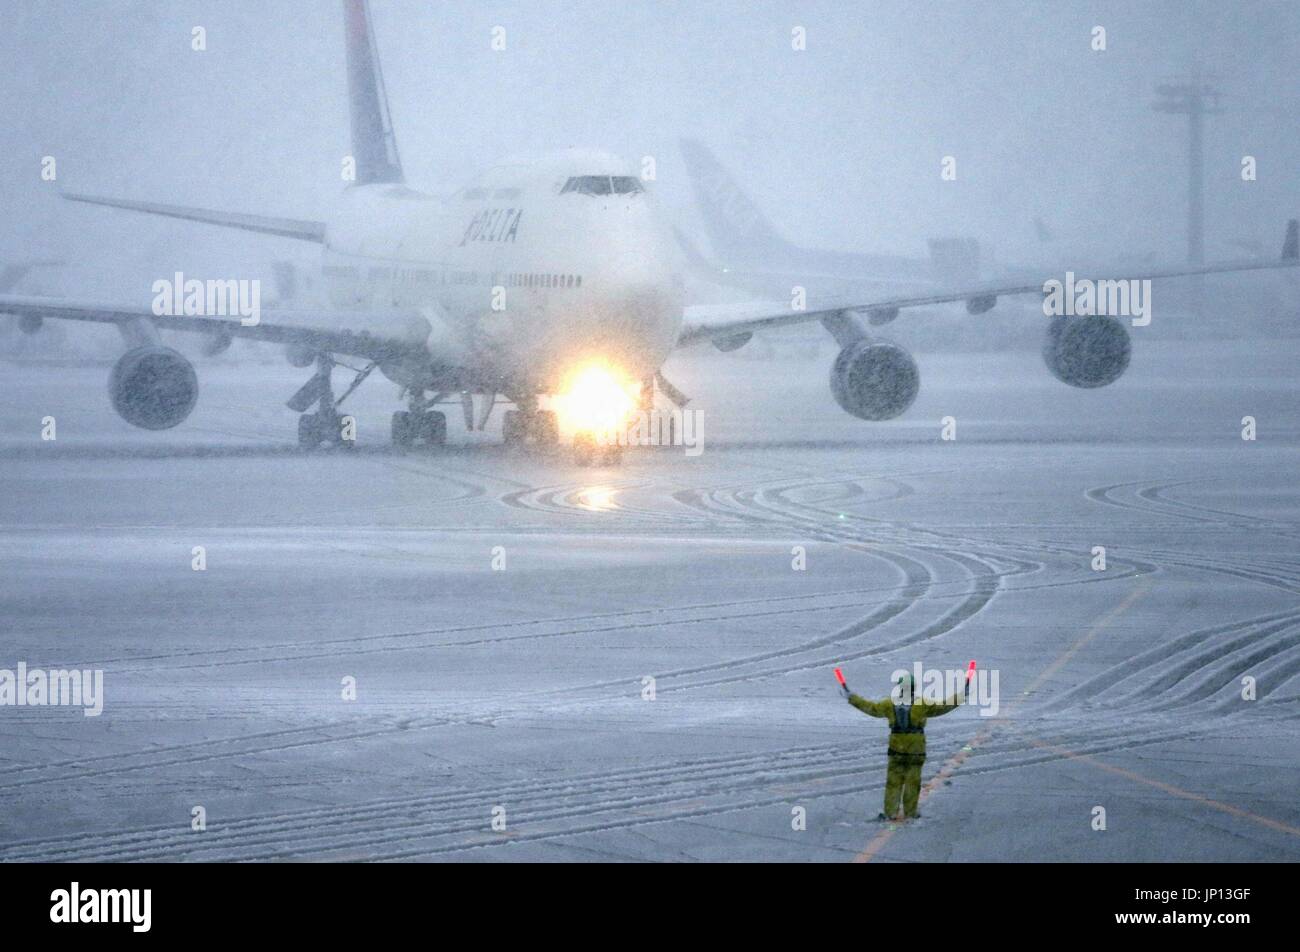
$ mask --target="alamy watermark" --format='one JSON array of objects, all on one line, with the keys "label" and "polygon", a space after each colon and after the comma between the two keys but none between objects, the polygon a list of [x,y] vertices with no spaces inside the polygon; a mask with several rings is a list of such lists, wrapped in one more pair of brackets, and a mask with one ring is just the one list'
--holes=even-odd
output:
[{"label": "alamy watermark", "polygon": [[182,272],[176,272],[172,279],[159,279],[152,284],[153,295],[152,312],[155,316],[239,317],[242,326],[255,326],[260,323],[260,279],[187,279]]},{"label": "alamy watermark", "polygon": [[[912,670],[896,669],[891,675],[891,698],[895,704],[911,704],[919,700],[929,704],[944,704],[955,698],[955,703],[973,705],[980,708],[980,716],[989,717],[996,716],[1000,708],[999,669],[953,669],[925,668],[920,661],[914,663]],[[969,673],[970,691],[965,692]]]},{"label": "alamy watermark", "polygon": [[50,895],[51,907],[49,917],[53,924],[129,924],[135,933],[149,932],[151,928],[151,888],[103,889],[83,888],[79,882],[73,881],[68,889],[56,889]]},{"label": "alamy watermark", "polygon": [[102,713],[104,701],[103,669],[69,670],[49,670],[38,668],[28,668],[26,662],[18,662],[16,669],[0,669],[0,707],[26,707],[63,706],[82,707],[84,716],[97,717]]},{"label": "alamy watermark", "polygon": [[699,456],[703,451],[703,412],[696,410],[686,410],[676,407],[670,410],[650,409],[634,411],[622,426],[605,428],[594,433],[596,443],[601,446],[682,446],[689,457]]},{"label": "alamy watermark", "polygon": [[1102,280],[1076,279],[1074,272],[1066,272],[1065,281],[1050,279],[1043,284],[1043,312],[1047,317],[1066,316],[1124,316],[1132,318],[1132,327],[1144,327],[1150,324],[1151,317],[1151,279],[1108,279]]}]

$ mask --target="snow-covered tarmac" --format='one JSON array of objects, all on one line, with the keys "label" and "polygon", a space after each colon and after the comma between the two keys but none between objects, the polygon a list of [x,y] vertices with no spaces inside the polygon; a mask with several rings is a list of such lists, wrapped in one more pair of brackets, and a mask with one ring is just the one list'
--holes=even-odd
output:
[{"label": "snow-covered tarmac", "polygon": [[[452,422],[452,448],[396,453],[385,444],[395,388],[376,377],[357,393],[358,449],[300,454],[285,399],[305,378],[287,366],[200,362],[201,403],[189,421],[167,434],[131,430],[108,407],[105,367],[0,365],[0,666],[104,669],[105,712],[95,719],[69,708],[0,708],[0,860],[222,860],[1295,860],[1300,852],[1300,414],[1296,340],[1261,345],[1138,343],[1128,376],[1104,391],[1071,391],[1050,378],[1033,354],[921,355],[922,395],[904,418],[879,426],[856,421],[834,407],[825,381],[830,352],[760,362],[702,352],[673,360],[668,373],[703,412],[705,451],[636,450],[619,469],[580,469],[567,458],[510,453]],[[887,729],[844,704],[831,673],[839,665],[858,692],[883,697],[896,667],[961,668],[972,658],[999,673],[999,716],[964,708],[930,724],[923,820],[900,827],[878,823]],[[40,441],[43,417],[56,417],[58,440]],[[940,440],[942,417],[955,417],[957,440]],[[1257,419],[1258,440],[1240,439],[1246,415]],[[1093,546],[1106,546],[1107,569],[1093,570]],[[196,545],[206,549],[206,572],[191,569]],[[206,831],[190,829],[197,806],[206,810]]]}]

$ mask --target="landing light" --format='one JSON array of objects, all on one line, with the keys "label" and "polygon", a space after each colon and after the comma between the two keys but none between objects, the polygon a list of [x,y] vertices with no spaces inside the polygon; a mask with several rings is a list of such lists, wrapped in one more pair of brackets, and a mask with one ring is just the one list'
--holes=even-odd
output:
[{"label": "landing light", "polygon": [[637,406],[637,385],[615,368],[603,363],[584,365],[573,373],[553,401],[562,428],[571,433],[603,434],[610,435],[622,432]]}]

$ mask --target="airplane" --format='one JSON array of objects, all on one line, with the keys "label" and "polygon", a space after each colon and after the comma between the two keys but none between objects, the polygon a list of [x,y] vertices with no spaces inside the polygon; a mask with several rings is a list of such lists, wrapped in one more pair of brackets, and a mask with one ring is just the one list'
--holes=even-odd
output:
[{"label": "airplane", "polygon": [[785,238],[707,145],[686,137],[679,144],[693,192],[713,255],[707,256],[679,229],[677,235],[687,259],[701,277],[761,294],[786,294],[793,282],[836,297],[848,294],[916,290],[981,280],[981,248],[977,239],[966,237],[929,238],[929,258],[803,248]]},{"label": "airplane", "polygon": [[[1045,294],[1044,281],[985,282],[802,302],[690,305],[685,300],[682,252],[641,177],[627,163],[603,151],[575,150],[506,159],[447,198],[418,192],[407,186],[388,107],[373,24],[366,0],[343,0],[354,179],[325,222],[68,193],[70,200],[319,244],[329,307],[275,310],[257,322],[206,312],[199,294],[192,313],[159,313],[159,307],[0,294],[0,313],[16,316],[23,331],[35,332],[46,319],[115,324],[127,348],[109,375],[112,406],[127,423],[154,431],[175,427],[188,417],[198,400],[198,376],[189,359],[161,342],[159,330],[206,334],[208,354],[222,351],[235,337],[280,343],[292,365],[316,370],[286,404],[299,415],[298,440],[304,448],[347,442],[340,405],[375,369],[400,386],[408,408],[393,413],[390,438],[398,447],[444,444],[447,417],[433,407],[460,398],[470,428],[483,428],[499,395],[514,405],[502,422],[506,445],[544,447],[561,443],[560,407],[579,464],[618,462],[622,446],[598,444],[593,433],[653,402],[656,391],[680,408],[689,399],[662,377],[663,364],[676,349],[707,342],[727,352],[769,328],[819,321],[841,347],[830,371],[832,394],[846,413],[874,422],[905,413],[919,390],[919,371],[910,354],[899,345],[872,337],[862,324],[892,320],[904,309],[961,301],[972,314],[989,310],[1001,296]],[[1045,360],[1054,374],[1071,387],[1095,388],[1117,380],[1130,362],[1129,331],[1115,316],[1053,317],[1046,329]],[[1281,259],[1148,269],[1111,277],[1130,280],[1292,267],[1300,263],[1295,220],[1290,221]],[[336,397],[331,378],[339,365],[356,374],[344,394]]]},{"label": "airplane", "polygon": [[0,293],[11,291],[32,271],[41,268],[55,268],[62,267],[64,262],[56,260],[38,260],[12,263],[0,267]]},{"label": "airplane", "polygon": [[[712,254],[705,254],[685,232],[677,230],[678,241],[694,276],[715,285],[723,285],[762,295],[787,295],[794,285],[805,287],[809,294],[829,295],[838,299],[864,294],[913,292],[985,280],[1012,284],[1031,281],[1040,276],[1044,265],[987,263],[978,239],[959,236],[928,238],[928,257],[850,252],[800,246],[783,236],[733,174],[705,143],[685,137],[679,145]],[[1123,273],[1149,269],[1157,257],[1146,253],[1122,263],[1096,263],[1071,269],[1078,273],[1091,272]],[[1050,244],[1056,239],[1052,230],[1040,215],[1031,221],[1039,244]],[[897,311],[878,309],[868,313],[871,326],[886,324],[898,316]],[[1233,243],[1256,260],[1265,257],[1259,241]]]}]

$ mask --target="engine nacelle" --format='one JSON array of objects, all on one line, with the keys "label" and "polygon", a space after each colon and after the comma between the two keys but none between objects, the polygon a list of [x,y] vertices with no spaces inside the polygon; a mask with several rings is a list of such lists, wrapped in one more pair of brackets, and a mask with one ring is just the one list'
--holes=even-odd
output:
[{"label": "engine nacelle", "polygon": [[751,340],[753,336],[752,332],[745,332],[734,336],[728,337],[713,338],[712,342],[716,349],[722,352],[731,352],[739,349],[744,346]]},{"label": "engine nacelle", "polygon": [[119,415],[132,425],[151,430],[161,430],[176,426],[188,417],[196,403],[198,395],[197,375],[190,361],[173,349],[150,344],[130,350],[117,361],[110,375],[109,388],[112,404]]},{"label": "engine nacelle", "polygon": [[32,335],[40,331],[43,325],[43,319],[41,316],[32,314],[23,314],[18,319],[18,325],[23,334]]},{"label": "engine nacelle", "polygon": [[224,333],[208,335],[201,346],[201,351],[205,357],[215,357],[229,350],[233,342],[232,336]]},{"label": "engine nacelle", "polygon": [[893,343],[865,339],[845,346],[837,356],[831,370],[830,380],[832,393],[839,406],[850,414],[864,420],[881,421],[897,417],[908,409],[919,392],[919,371],[915,362],[907,351]]},{"label": "engine nacelle", "polygon": [[285,357],[291,365],[298,368],[307,368],[317,361],[317,352],[311,348],[300,344],[289,344],[285,346]]},{"label": "engine nacelle", "polygon": [[1111,384],[1124,373],[1130,361],[1131,343],[1128,330],[1119,319],[1108,316],[1091,315],[1087,316],[1058,316],[1051,319],[1044,341],[1043,358],[1048,368],[1059,380],[1073,387],[1096,388]]}]

